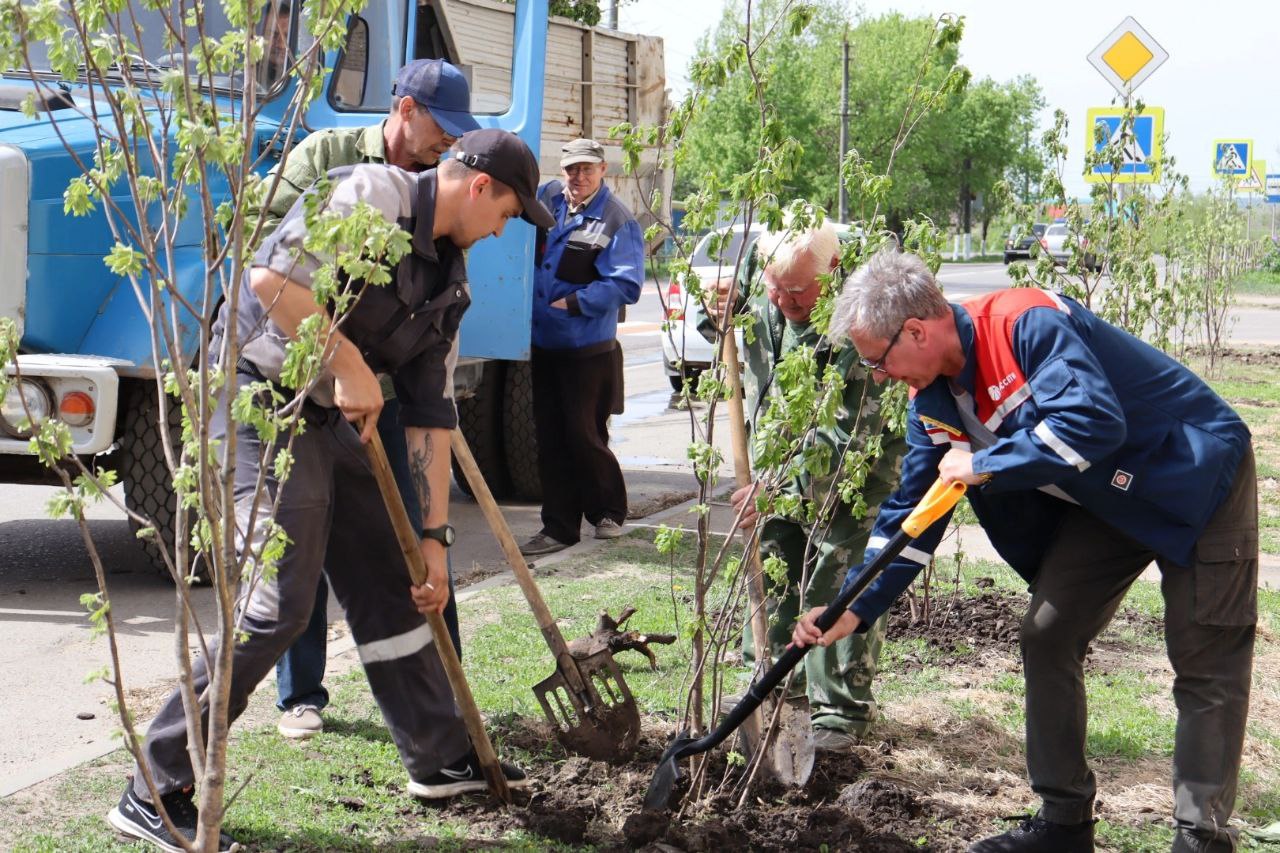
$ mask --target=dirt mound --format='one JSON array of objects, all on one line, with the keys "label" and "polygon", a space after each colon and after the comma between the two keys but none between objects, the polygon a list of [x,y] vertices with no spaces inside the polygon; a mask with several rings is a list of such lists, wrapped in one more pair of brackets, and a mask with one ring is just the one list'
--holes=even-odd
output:
[{"label": "dirt mound", "polygon": [[[669,723],[652,717],[644,720],[645,733],[633,759],[614,766],[563,752],[543,722],[515,718],[498,722],[496,730],[506,747],[518,747],[534,757],[527,768],[536,782],[531,790],[515,793],[517,803],[506,811],[483,802],[483,798],[464,798],[438,805],[418,806],[461,816],[481,833],[498,835],[516,828],[562,843],[612,851],[640,850],[649,853],[743,849],[758,851],[815,851],[823,849],[875,853],[960,850],[973,838],[960,813],[898,783],[868,776],[863,761],[855,754],[833,755],[820,752],[811,781],[801,790],[784,789],[771,783],[758,783],[743,809],[737,809],[739,768],[729,768],[723,750],[712,752],[707,774],[712,793],[697,804],[687,804],[684,812],[654,813],[641,811],[641,803],[672,729]],[[685,797],[692,761],[682,760],[679,797]]]},{"label": "dirt mound", "polygon": [[928,616],[913,619],[910,604],[905,597],[899,598],[891,608],[886,636],[895,640],[924,639],[930,647],[948,656],[941,664],[946,665],[977,656],[990,648],[1013,652],[1017,649],[1019,628],[1026,605],[1026,596],[990,587],[975,596],[933,598]]}]

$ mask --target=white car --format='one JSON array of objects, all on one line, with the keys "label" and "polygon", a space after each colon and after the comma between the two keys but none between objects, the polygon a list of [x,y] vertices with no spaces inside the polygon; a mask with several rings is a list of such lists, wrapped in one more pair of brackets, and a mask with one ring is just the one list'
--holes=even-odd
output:
[{"label": "white car", "polygon": [[[684,375],[692,381],[704,370],[709,368],[715,355],[713,344],[706,340],[697,329],[705,316],[700,301],[690,299],[679,283],[673,280],[669,283],[664,300],[665,313],[669,328],[661,332],[664,368],[673,389],[680,391]],[[765,229],[763,224],[753,223],[747,231],[741,223],[730,226],[733,238],[721,247],[717,259],[710,256],[710,245],[713,234],[721,234],[728,230],[723,228],[705,235],[699,240],[692,258],[691,269],[697,275],[704,290],[711,290],[719,278],[733,275],[736,261],[745,241],[747,248]],[[743,346],[741,335],[738,331],[736,338],[740,354]]]},{"label": "white car", "polygon": [[[1070,245],[1068,241],[1069,229],[1066,223],[1054,223],[1045,230],[1039,241],[1042,248],[1057,264],[1065,265],[1070,257]],[[1097,271],[1101,270],[1101,265],[1095,255],[1088,248],[1088,242],[1083,236],[1078,238],[1080,247],[1086,251],[1083,258],[1084,267],[1092,271]]]}]

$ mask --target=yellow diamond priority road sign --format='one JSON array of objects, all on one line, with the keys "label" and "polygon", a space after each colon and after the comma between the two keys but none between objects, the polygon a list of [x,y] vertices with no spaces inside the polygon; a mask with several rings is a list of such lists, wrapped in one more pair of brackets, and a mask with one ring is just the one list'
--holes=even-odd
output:
[{"label": "yellow diamond priority road sign", "polygon": [[1130,94],[1170,57],[1168,53],[1131,17],[1127,17],[1088,55],[1088,60],[1117,91],[1122,97]]}]

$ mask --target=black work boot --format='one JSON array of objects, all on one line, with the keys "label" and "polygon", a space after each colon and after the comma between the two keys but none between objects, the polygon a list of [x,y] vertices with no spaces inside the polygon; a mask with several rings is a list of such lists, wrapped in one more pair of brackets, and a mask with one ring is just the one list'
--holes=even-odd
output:
[{"label": "black work boot", "polygon": [[969,853],[1094,853],[1094,820],[1073,824],[1060,824],[1045,820],[1037,815],[1023,821],[1016,827],[1002,834],[979,841],[968,848]]},{"label": "black work boot", "polygon": [[1217,839],[1198,834],[1184,827],[1177,830],[1171,848],[1171,853],[1230,853],[1237,848],[1230,836],[1224,831],[1220,833]]}]

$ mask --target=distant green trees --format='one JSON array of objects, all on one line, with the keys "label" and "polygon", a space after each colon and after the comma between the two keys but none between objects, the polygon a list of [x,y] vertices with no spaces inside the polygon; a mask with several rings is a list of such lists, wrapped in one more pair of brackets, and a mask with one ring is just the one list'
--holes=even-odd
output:
[{"label": "distant green trees", "polygon": [[[993,187],[1002,179],[1021,192],[1034,193],[1033,177],[1044,171],[1035,132],[1036,115],[1044,104],[1037,82],[1028,76],[1002,83],[985,78],[944,94],[927,111],[911,101],[922,91],[938,91],[959,61],[958,44],[932,54],[924,68],[918,60],[934,35],[934,20],[892,13],[872,18],[851,12],[843,0],[814,0],[812,23],[800,33],[779,33],[758,61],[765,101],[787,134],[801,145],[800,164],[788,186],[793,197],[807,197],[834,212],[837,204],[842,42],[846,34],[850,43],[849,146],[876,172],[884,172],[893,158],[892,181],[882,211],[890,228],[899,231],[903,222],[923,214],[941,223],[962,214],[964,195],[983,204],[973,206],[973,222],[986,224],[997,211]],[[730,175],[747,171],[759,152],[753,132],[760,119],[752,98],[753,80],[742,72],[684,128],[677,174],[677,198],[708,183],[709,175]],[[694,64],[724,52],[741,37],[744,17],[741,0],[727,0],[719,26],[701,43]],[[918,115],[918,122],[899,151],[893,151],[906,116]],[[765,0],[759,13],[764,17],[789,5],[787,0]]]}]

